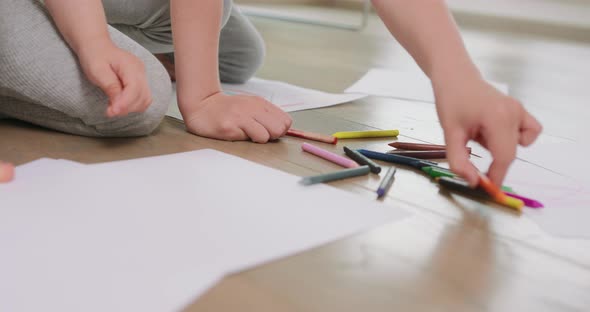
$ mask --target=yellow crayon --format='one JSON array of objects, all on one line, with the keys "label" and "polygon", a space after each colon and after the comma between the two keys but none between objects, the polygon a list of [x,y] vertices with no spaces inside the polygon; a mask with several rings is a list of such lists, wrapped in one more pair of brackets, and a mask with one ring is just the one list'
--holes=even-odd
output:
[{"label": "yellow crayon", "polygon": [[357,131],[341,132],[337,132],[331,135],[339,139],[346,139],[365,138],[388,137],[397,137],[399,134],[399,130],[376,130],[374,131]]},{"label": "yellow crayon", "polygon": [[524,205],[524,202],[521,200],[516,198],[510,197],[512,196],[505,195],[505,197],[502,201],[498,201],[498,203],[518,211],[521,212]]}]

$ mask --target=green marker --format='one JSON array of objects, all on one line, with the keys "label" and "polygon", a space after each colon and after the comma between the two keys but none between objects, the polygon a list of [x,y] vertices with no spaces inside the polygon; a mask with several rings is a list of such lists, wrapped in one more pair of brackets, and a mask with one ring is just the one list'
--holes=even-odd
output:
[{"label": "green marker", "polygon": [[427,166],[421,168],[422,170],[433,178],[446,177],[450,177],[452,178],[458,176],[450,171],[450,170],[439,167]]},{"label": "green marker", "polygon": [[[429,176],[433,178],[448,177],[453,178],[458,176],[452,172],[448,169],[442,167],[434,166],[426,166],[428,167],[423,167],[420,169],[429,175]],[[515,193],[511,187],[507,186],[502,186],[501,189],[506,192]]]},{"label": "green marker", "polygon": [[515,193],[511,187],[507,186],[502,186],[501,188],[504,192]]},{"label": "green marker", "polygon": [[356,168],[352,168],[324,174],[313,176],[305,177],[299,182],[304,185],[308,185],[327,182],[359,176],[369,174],[370,170],[369,166],[364,165]]}]

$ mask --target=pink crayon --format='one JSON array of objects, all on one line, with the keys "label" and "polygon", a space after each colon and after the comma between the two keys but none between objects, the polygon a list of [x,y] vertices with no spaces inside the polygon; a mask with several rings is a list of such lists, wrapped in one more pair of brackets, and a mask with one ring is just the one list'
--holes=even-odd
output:
[{"label": "pink crayon", "polygon": [[302,150],[337,164],[346,168],[354,168],[359,167],[359,164],[350,159],[344,157],[325,150],[310,144],[306,143],[302,143]]}]

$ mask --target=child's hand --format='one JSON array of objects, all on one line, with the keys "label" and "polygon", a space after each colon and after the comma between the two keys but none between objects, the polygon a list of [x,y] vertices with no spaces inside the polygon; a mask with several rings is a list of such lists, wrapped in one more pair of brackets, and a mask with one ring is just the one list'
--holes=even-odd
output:
[{"label": "child's hand", "polygon": [[465,147],[468,140],[475,140],[490,151],[493,157],[493,161],[489,168],[488,175],[496,185],[501,185],[509,167],[516,155],[517,145],[527,146],[533,143],[543,128],[538,121],[528,113],[518,101],[501,93],[482,79],[478,78],[473,80],[453,81],[445,80],[439,81],[433,80],[433,84],[440,121],[444,130],[449,162],[452,170],[463,177],[472,185],[476,185],[478,180],[478,173],[469,160],[469,155]]},{"label": "child's hand", "polygon": [[218,92],[206,98],[189,112],[182,112],[188,131],[197,135],[212,138],[232,141],[249,139],[258,143],[265,143],[283,136],[293,123],[289,115],[271,103],[259,97],[240,95],[231,96]]},{"label": "child's hand", "polygon": [[133,112],[143,112],[148,108],[152,100],[143,62],[138,58],[132,54],[115,46],[110,42],[103,42],[85,46],[78,54],[81,66],[88,79],[94,84],[104,91],[109,98],[108,108],[106,113],[108,117],[123,116]]}]

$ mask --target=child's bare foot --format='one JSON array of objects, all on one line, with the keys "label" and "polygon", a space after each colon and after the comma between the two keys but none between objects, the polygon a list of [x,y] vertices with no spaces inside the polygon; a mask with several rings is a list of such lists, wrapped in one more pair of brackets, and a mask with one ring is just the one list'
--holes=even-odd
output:
[{"label": "child's bare foot", "polygon": [[175,66],[168,55],[166,54],[154,54],[154,55],[161,63],[164,66],[168,73],[170,77],[171,81],[175,81]]},{"label": "child's bare foot", "polygon": [[7,163],[0,161],[0,183],[6,183],[11,181],[14,177],[14,172],[15,170],[13,165],[9,163]]}]

